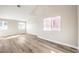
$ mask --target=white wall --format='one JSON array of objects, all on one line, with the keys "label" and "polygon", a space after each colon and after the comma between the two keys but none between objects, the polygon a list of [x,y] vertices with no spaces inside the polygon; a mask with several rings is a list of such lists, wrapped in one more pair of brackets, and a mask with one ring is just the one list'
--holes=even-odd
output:
[{"label": "white wall", "polygon": [[[36,12],[32,13],[33,16],[29,18],[31,19],[28,19],[27,24],[27,32],[33,34],[37,35],[48,40],[57,42],[65,44],[70,46],[77,47],[78,46],[77,41],[78,41],[77,38],[77,7],[75,6],[38,6],[35,11]],[[60,24],[62,24],[61,29],[61,31],[59,32],[53,31],[47,32],[43,31],[43,19],[47,17],[53,17],[54,16],[61,16],[62,23]]]},{"label": "white wall", "polygon": [[[8,22],[7,26],[8,26],[7,30],[0,30],[0,36],[4,36],[17,34],[21,33],[25,33],[25,30],[22,30],[22,31],[18,29],[18,22],[20,21],[10,20],[3,20]],[[1,18],[0,20],[2,20]]]}]

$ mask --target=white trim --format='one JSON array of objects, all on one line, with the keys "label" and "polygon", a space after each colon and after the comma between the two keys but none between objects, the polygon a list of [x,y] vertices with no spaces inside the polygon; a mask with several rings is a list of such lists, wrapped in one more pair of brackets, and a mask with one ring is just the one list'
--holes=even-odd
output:
[{"label": "white trim", "polygon": [[45,39],[49,41],[57,43],[63,45],[68,46],[73,48],[78,49],[78,47],[71,45],[64,43],[53,40],[53,41],[43,37],[39,36],[37,37],[44,39]]}]

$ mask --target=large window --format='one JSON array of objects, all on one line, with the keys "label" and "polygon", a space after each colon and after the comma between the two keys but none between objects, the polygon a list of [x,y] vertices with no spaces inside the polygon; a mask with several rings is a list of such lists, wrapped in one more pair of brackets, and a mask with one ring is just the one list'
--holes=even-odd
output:
[{"label": "large window", "polygon": [[26,29],[25,25],[26,27],[26,23],[24,22],[18,22],[18,29],[21,30],[25,30]]},{"label": "large window", "polygon": [[0,30],[7,30],[8,26],[7,23],[9,22],[0,20]]},{"label": "large window", "polygon": [[59,16],[55,16],[57,17],[53,17],[45,18],[44,20],[44,24],[43,22],[44,26],[44,31],[60,31],[61,27],[61,17]]}]

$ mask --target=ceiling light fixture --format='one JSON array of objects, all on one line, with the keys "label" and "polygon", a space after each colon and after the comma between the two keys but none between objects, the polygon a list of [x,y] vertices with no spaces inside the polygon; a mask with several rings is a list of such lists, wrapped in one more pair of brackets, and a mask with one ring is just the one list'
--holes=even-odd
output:
[{"label": "ceiling light fixture", "polygon": [[17,5],[17,7],[22,7],[19,5]]}]

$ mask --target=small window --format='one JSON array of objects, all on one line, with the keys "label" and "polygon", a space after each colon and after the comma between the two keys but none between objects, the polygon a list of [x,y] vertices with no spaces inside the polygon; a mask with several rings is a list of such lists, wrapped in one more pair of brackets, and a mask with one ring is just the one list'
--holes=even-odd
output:
[{"label": "small window", "polygon": [[21,30],[25,30],[26,27],[24,26],[26,25],[25,22],[18,22],[18,29]]},{"label": "small window", "polygon": [[61,17],[60,16],[57,16],[53,17],[45,18],[43,22],[44,27],[43,30],[46,31],[60,31],[61,27]]},{"label": "small window", "polygon": [[0,30],[7,30],[8,26],[7,23],[9,22],[0,20]]}]

